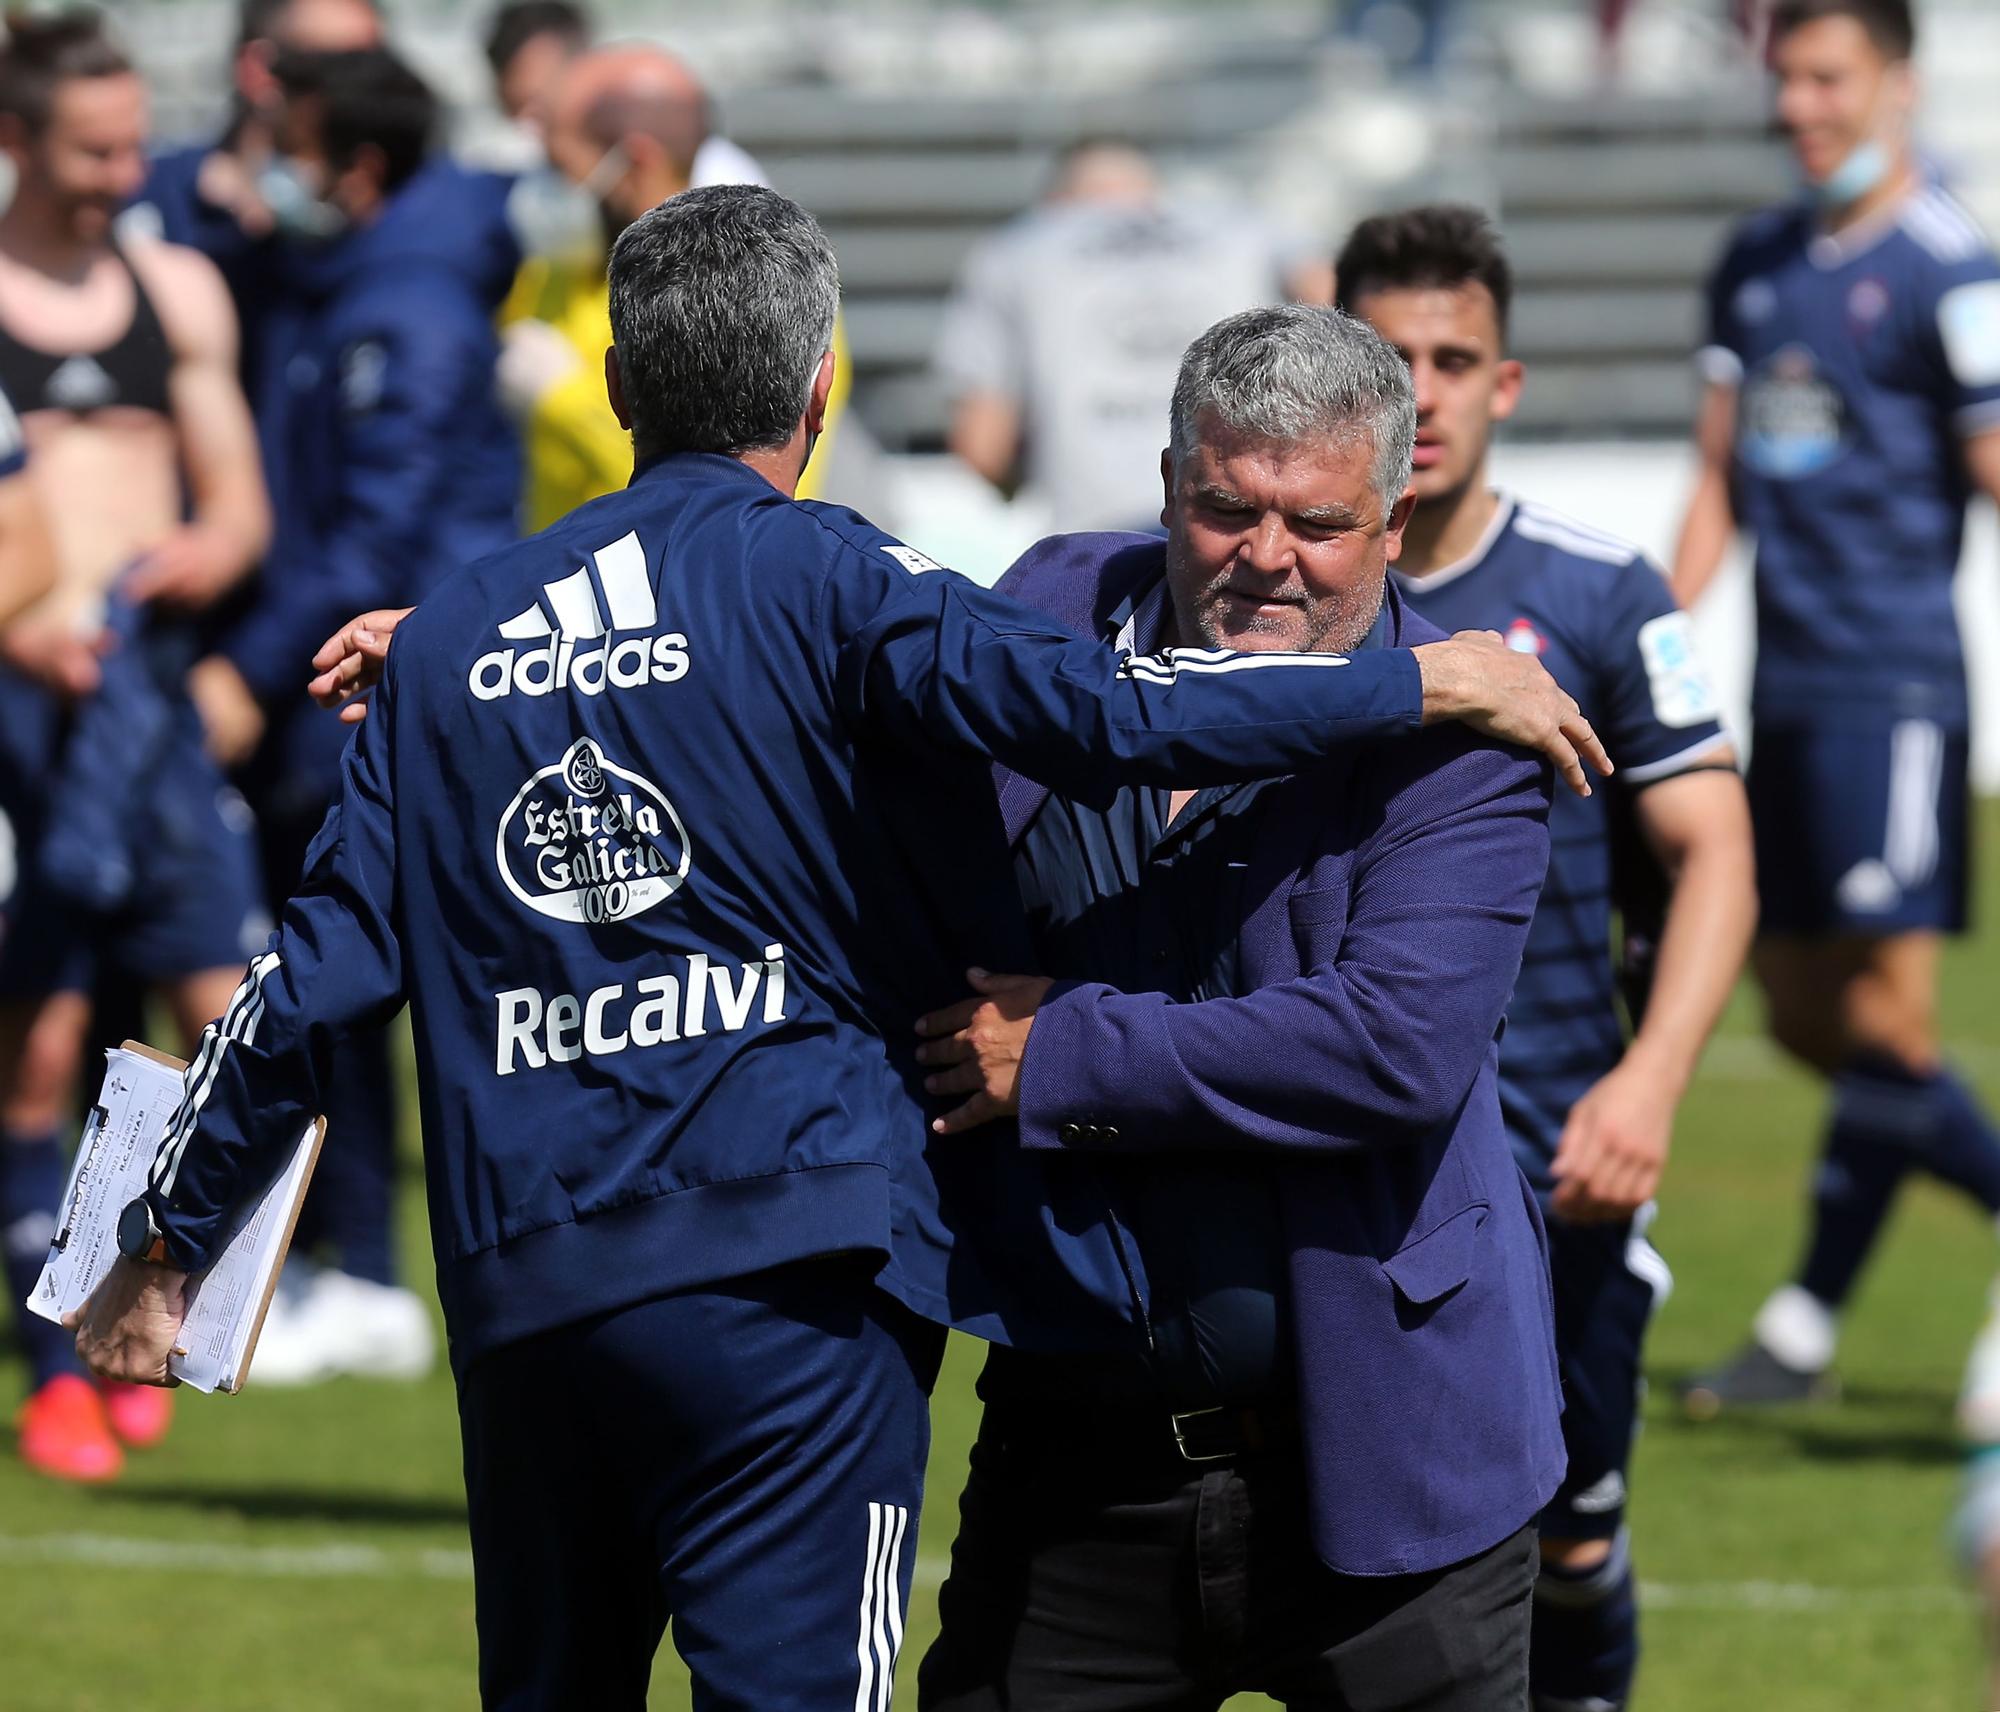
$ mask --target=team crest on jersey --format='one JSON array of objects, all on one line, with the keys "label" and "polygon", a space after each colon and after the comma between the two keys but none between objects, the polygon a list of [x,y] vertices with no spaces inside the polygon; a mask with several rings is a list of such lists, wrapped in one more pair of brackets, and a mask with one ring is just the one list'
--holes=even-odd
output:
[{"label": "team crest on jersey", "polygon": [[1871,329],[1887,314],[1891,304],[1890,292],[1885,282],[1873,276],[1866,276],[1856,282],[1847,294],[1846,311],[1849,323],[1855,330],[1864,332]]},{"label": "team crest on jersey", "polygon": [[1792,344],[1774,354],[1749,375],[1741,395],[1737,454],[1756,472],[1779,480],[1799,479],[1822,471],[1838,460],[1849,447],[1852,429],[1848,408],[1841,392],[1820,370],[1810,350]]},{"label": "team crest on jersey", "polygon": [[1504,639],[1507,647],[1515,652],[1538,656],[1546,650],[1546,640],[1526,617],[1517,617],[1505,632]]},{"label": "team crest on jersey", "polygon": [[556,919],[596,924],[626,920],[659,905],[680,888],[690,870],[687,831],[665,794],[654,783],[609,761],[596,741],[582,737],[557,762],[536,772],[515,796],[500,820],[495,850],[500,875],[510,892],[531,910]]}]

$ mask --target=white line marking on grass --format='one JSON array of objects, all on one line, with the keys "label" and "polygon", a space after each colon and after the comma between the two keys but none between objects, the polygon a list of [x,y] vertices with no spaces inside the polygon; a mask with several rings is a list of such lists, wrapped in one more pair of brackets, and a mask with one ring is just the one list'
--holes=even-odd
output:
[{"label": "white line marking on grass", "polygon": [[0,1564],[66,1564],[108,1569],[155,1570],[318,1579],[424,1579],[469,1580],[472,1572],[470,1552],[444,1548],[398,1551],[358,1543],[289,1547],[76,1533],[29,1536],[0,1536]]},{"label": "white line marking on grass", "polygon": [[[445,1548],[398,1550],[358,1543],[287,1547],[66,1532],[39,1536],[0,1536],[0,1565],[58,1564],[101,1569],[314,1579],[469,1581],[473,1570],[469,1552]],[[1795,1582],[1747,1581],[1700,1583],[1641,1583],[1641,1605],[1656,1611],[1741,1611],[1765,1614],[1947,1613],[1955,1615],[1975,1612],[1980,1604],[1972,1593],[1948,1585],[1838,1587]],[[947,1559],[927,1554],[915,1565],[914,1584],[920,1590],[934,1590],[945,1578]]]},{"label": "white line marking on grass", "polygon": [[1752,1580],[1693,1584],[1640,1583],[1639,1595],[1642,1608],[1657,1610],[1744,1611],[1771,1614],[1974,1612],[1980,1607],[1976,1596],[1960,1588],[1934,1584],[1903,1587],[1832,1587],[1803,1583]]},{"label": "white line marking on grass", "polygon": [[[1707,1045],[1700,1062],[1700,1075],[1719,1081],[1760,1081],[1795,1075],[1806,1078],[1811,1074],[1795,1064],[1767,1039],[1751,1035],[1732,1035],[1715,1038]],[[2000,1073],[2000,1049],[1981,1041],[1957,1040],[1944,1043],[1944,1055],[1951,1063],[1983,1078]]]}]

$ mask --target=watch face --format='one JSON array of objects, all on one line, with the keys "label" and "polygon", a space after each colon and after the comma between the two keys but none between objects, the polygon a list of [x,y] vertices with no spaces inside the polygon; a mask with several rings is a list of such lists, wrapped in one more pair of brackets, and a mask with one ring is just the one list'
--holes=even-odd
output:
[{"label": "watch face", "polygon": [[117,1244],[121,1253],[132,1258],[142,1258],[151,1242],[151,1224],[145,1200],[135,1198],[122,1209],[117,1228]]}]

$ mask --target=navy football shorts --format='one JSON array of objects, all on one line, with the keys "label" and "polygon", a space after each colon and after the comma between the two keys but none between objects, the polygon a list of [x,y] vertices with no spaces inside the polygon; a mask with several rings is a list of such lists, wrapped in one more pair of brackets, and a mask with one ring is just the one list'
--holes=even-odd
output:
[{"label": "navy football shorts", "polygon": [[66,713],[60,701],[38,686],[0,672],[0,921],[0,1001],[24,1001],[91,987],[100,964],[109,964],[144,982],[167,981],[210,969],[238,967],[263,948],[271,924],[257,871],[254,818],[205,753],[192,724],[179,728],[145,775],[143,789],[125,813],[133,876],[127,903],[104,915],[78,907],[44,873],[39,848],[57,792],[90,787],[68,775],[64,763]]},{"label": "navy football shorts", "polygon": [[1968,732],[1919,718],[1842,727],[1760,723],[1756,730],[1748,782],[1765,934],[1822,937],[1853,935],[1874,937],[1921,930],[1960,933],[1967,923],[1970,820]]},{"label": "navy football shorts", "polygon": [[1571,1540],[1612,1539],[1622,1526],[1626,1501],[1626,1475],[1643,1395],[1642,1345],[1653,1310],[1671,1290],[1671,1275],[1664,1260],[1644,1238],[1651,1207],[1633,1221],[1615,1224],[1571,1224],[1550,1216],[1547,1227],[1558,1358],[1564,1394],[1562,1429],[1569,1463],[1564,1481],[1538,1520],[1544,1538]]}]

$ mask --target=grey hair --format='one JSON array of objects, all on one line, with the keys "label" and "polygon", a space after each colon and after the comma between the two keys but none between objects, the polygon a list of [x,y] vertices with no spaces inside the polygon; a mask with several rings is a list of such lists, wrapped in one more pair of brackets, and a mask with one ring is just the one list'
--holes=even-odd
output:
[{"label": "grey hair", "polygon": [[1409,371],[1401,355],[1369,325],[1336,309],[1286,304],[1246,311],[1217,322],[1194,340],[1183,356],[1173,393],[1170,418],[1171,454],[1177,467],[1194,450],[1203,416],[1231,432],[1259,440],[1287,444],[1321,436],[1338,441],[1365,432],[1373,442],[1373,483],[1386,511],[1401,496],[1411,477],[1417,413]]},{"label": "grey hair", "polygon": [[788,198],[759,186],[729,185],[692,189],[671,197],[626,227],[613,249],[609,267],[610,313],[618,368],[639,457],[686,451],[734,453],[784,444],[796,430],[808,404],[821,359],[832,345],[839,293],[837,263],[814,217]]}]

